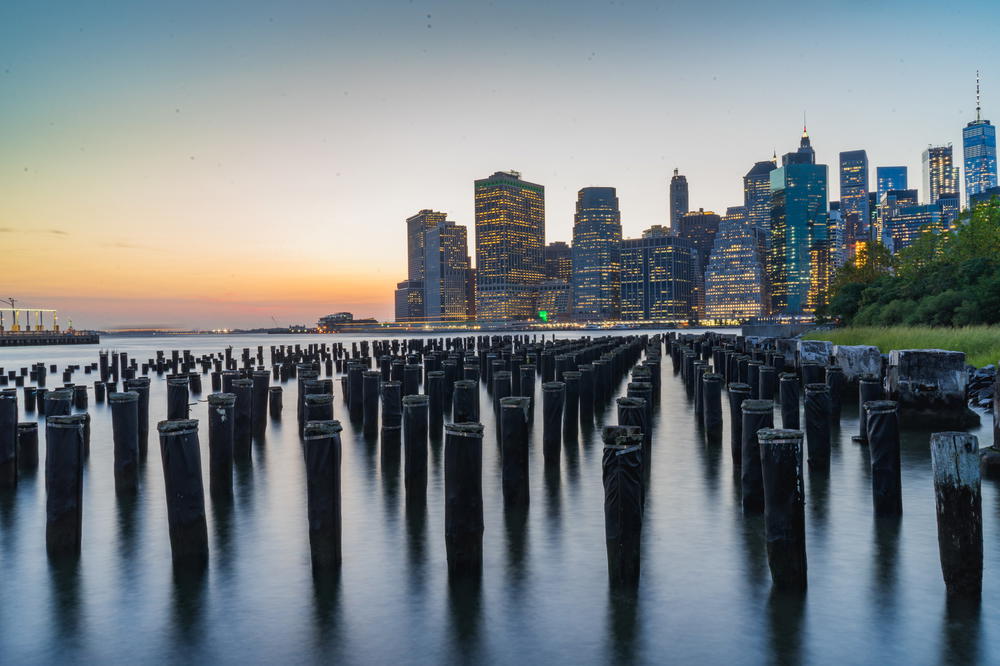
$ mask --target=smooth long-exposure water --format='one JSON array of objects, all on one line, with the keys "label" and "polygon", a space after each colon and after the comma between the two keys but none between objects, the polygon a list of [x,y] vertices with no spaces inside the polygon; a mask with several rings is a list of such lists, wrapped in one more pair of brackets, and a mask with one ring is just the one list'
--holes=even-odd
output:
[{"label": "smooth long-exposure water", "polygon": [[[947,605],[939,563],[928,432],[904,431],[902,446],[903,518],[882,523],[873,519],[868,450],[850,441],[858,426],[856,405],[849,399],[834,437],[829,479],[806,476],[806,517],[809,587],[804,598],[772,595],[762,521],[741,515],[739,481],[730,459],[728,409],[722,444],[706,446],[681,381],[664,355],[661,402],[655,410],[651,477],[643,522],[641,580],[635,597],[609,591],[605,550],[600,426],[618,422],[612,401],[581,427],[578,440],[565,442],[558,476],[543,473],[540,407],[531,440],[530,507],[523,521],[502,508],[499,450],[490,399],[482,388],[484,559],[481,586],[449,586],[445,556],[442,438],[431,438],[426,506],[406,506],[400,464],[382,463],[378,442],[366,440],[346,415],[339,382],[335,384],[335,415],[343,424],[343,564],[338,581],[314,585],[310,562],[304,465],[295,419],[296,381],[285,382],[283,421],[269,422],[264,440],[254,441],[252,465],[237,467],[233,502],[214,503],[206,493],[210,554],[208,573],[200,580],[175,579],[171,560],[162,472],[155,423],[166,416],[165,380],[152,375],[149,448],[135,501],[119,501],[114,492],[110,407],[90,401],[92,440],[84,478],[82,555],[74,566],[51,566],[45,548],[44,427],[40,428],[39,470],[22,476],[16,491],[0,495],[0,663],[377,663],[724,663],[1000,663],[1000,495],[992,482],[983,482],[984,580],[981,606]],[[194,355],[246,347],[359,340],[348,336],[259,336],[104,338],[100,348],[124,351],[141,363],[160,349],[190,349]],[[8,370],[39,361],[59,364],[96,362],[98,346],[0,349],[0,366]],[[201,402],[191,412],[201,423],[201,450],[207,491],[207,404]],[[979,445],[990,446],[992,421],[984,413]],[[72,381],[89,384],[98,377],[79,370]],[[48,387],[61,386],[60,375],[49,375]],[[207,376],[201,400],[211,392]]]}]

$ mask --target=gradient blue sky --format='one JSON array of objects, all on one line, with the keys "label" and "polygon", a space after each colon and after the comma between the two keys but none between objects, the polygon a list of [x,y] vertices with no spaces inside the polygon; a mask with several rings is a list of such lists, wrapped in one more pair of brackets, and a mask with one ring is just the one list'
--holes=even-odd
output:
[{"label": "gradient blue sky", "polygon": [[796,147],[805,110],[818,160],[831,165],[831,196],[837,197],[835,170],[838,151],[865,148],[873,165],[906,164],[918,185],[921,151],[929,143],[960,143],[962,125],[974,115],[974,70],[982,68],[984,117],[1000,121],[999,2],[880,2],[611,2],[55,3],[10,1],[0,8],[0,242],[6,260],[1,289],[38,306],[55,305],[80,326],[155,324],[209,327],[314,321],[318,315],[342,309],[390,319],[393,285],[405,275],[403,220],[422,207],[444,210],[461,225],[473,222],[472,180],[510,168],[546,186],[548,240],[570,240],[575,191],[587,185],[617,186],[626,236],[666,220],[668,177],[676,166],[689,178],[692,206],[722,211],[741,202],[741,178],[753,162]]}]

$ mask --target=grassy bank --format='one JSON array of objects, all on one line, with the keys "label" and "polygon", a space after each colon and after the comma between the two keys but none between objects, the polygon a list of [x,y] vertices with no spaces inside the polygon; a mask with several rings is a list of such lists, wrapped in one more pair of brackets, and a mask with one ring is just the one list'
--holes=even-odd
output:
[{"label": "grassy bank", "polygon": [[967,364],[979,367],[997,363],[1000,358],[1000,326],[975,326],[960,328],[945,328],[918,326],[864,327],[859,326],[819,332],[802,336],[807,339],[826,340],[843,345],[876,345],[884,354],[893,349],[928,349],[932,348],[965,352]]}]

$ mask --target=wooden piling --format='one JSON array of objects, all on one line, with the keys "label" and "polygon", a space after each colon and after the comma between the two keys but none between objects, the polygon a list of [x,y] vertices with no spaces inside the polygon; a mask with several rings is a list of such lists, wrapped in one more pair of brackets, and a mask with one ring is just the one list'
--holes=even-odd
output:
[{"label": "wooden piling", "polygon": [[182,419],[159,422],[158,427],[172,557],[175,566],[190,568],[205,567],[208,559],[208,540],[197,420]]},{"label": "wooden piling", "polygon": [[807,585],[807,567],[805,534],[802,459],[803,431],[783,429],[762,429],[757,434],[760,450],[764,496],[765,526],[768,561],[774,587],[781,590],[804,591]]},{"label": "wooden piling", "polygon": [[978,440],[976,436],[961,432],[944,432],[931,434],[930,447],[935,494],[939,552],[943,576],[949,597],[964,597],[979,600],[982,589],[983,555],[982,507]]}]

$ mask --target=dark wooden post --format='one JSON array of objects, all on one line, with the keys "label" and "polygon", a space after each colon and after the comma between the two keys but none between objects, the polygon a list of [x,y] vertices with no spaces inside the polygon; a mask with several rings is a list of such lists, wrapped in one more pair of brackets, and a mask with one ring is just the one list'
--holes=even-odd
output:
[{"label": "dark wooden post", "polygon": [[84,454],[84,415],[52,415],[46,417],[46,545],[49,556],[78,556],[80,552],[82,531],[82,486]]},{"label": "dark wooden post", "polygon": [[158,425],[172,555],[174,564],[187,567],[204,567],[208,562],[208,540],[197,420],[182,419],[161,421]]},{"label": "dark wooden post", "polygon": [[803,431],[782,429],[762,429],[757,434],[761,457],[765,512],[765,526],[768,560],[774,586],[779,589],[801,591],[807,587],[807,566],[805,537],[802,456]]},{"label": "dark wooden post", "polygon": [[318,573],[339,568],[342,559],[341,480],[341,443],[340,434],[342,427],[337,420],[325,421],[308,421],[304,427],[309,533],[313,572]]},{"label": "dark wooden post", "polygon": [[138,419],[138,406],[139,394],[133,391],[109,393],[108,400],[112,414],[113,443],[114,453],[114,472],[116,493],[127,494],[135,491],[138,483],[139,440]]},{"label": "dark wooden post", "polygon": [[477,422],[445,425],[445,536],[449,575],[479,575],[482,566],[483,514],[482,481],[482,452],[483,426]]},{"label": "dark wooden post", "polygon": [[981,598],[983,562],[982,510],[978,439],[973,435],[960,432],[944,432],[931,434],[931,455],[935,492],[939,550],[942,572],[949,597]]}]

